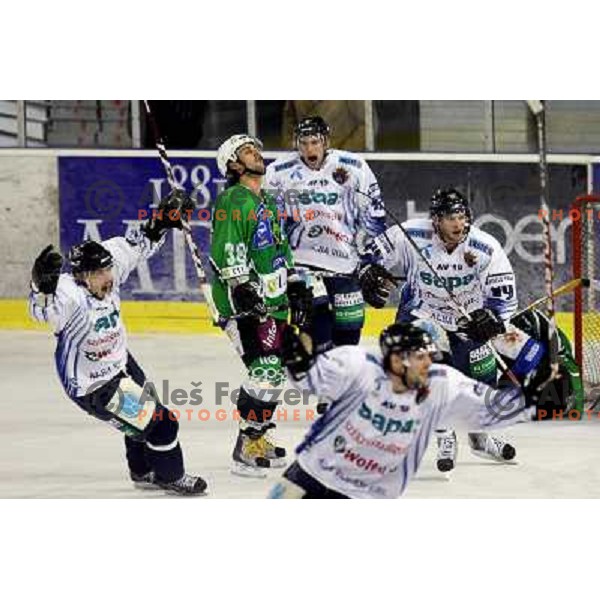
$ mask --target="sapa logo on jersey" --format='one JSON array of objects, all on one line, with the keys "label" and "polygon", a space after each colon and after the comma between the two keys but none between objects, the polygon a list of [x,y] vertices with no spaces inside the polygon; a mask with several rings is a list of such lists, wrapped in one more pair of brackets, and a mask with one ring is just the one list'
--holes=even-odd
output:
[{"label": "sapa logo on jersey", "polygon": [[385,436],[389,433],[401,432],[402,433],[410,433],[417,422],[415,419],[410,419],[403,421],[399,419],[393,419],[379,413],[374,412],[363,402],[359,410],[359,416],[364,419],[371,422],[372,426],[379,431]]},{"label": "sapa logo on jersey", "polygon": [[451,276],[447,277],[439,276],[435,277],[430,273],[421,271],[419,274],[421,281],[426,285],[432,285],[438,288],[446,288],[451,291],[460,287],[466,286],[473,281],[475,275],[471,274],[460,277],[462,276]]}]

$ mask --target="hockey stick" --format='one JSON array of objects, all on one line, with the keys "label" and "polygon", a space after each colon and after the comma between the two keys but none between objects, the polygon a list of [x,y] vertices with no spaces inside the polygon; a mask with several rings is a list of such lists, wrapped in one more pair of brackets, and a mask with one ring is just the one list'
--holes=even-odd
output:
[{"label": "hockey stick", "polygon": [[542,220],[544,244],[544,266],[547,309],[550,327],[549,333],[551,342],[550,347],[551,374],[550,381],[558,374],[558,349],[556,332],[555,307],[553,289],[553,266],[548,201],[548,184],[549,180],[547,158],[546,128],[545,119],[546,114],[544,101],[538,100],[527,100],[527,104],[536,120],[539,160],[540,190],[540,206],[543,216]]},{"label": "hockey stick", "polygon": [[[552,291],[553,299],[570,292],[574,291],[580,287],[590,287],[591,281],[586,278],[576,278],[556,289]],[[536,300],[524,308],[518,311],[511,317],[511,321],[525,313],[536,308],[541,305],[548,302],[548,296],[544,296]]]},{"label": "hockey stick", "polygon": [[[181,217],[184,236],[191,254],[196,273],[198,278],[200,290],[206,301],[215,325],[220,324],[222,319],[219,314],[212,296],[212,290],[202,263],[202,259],[197,246],[193,239],[189,222]],[[144,105],[152,128],[156,147],[161,161],[167,176],[167,179],[172,191],[182,189],[175,181],[173,170],[167,154],[165,146],[156,121],[147,100],[143,100]]]},{"label": "hockey stick", "polygon": [[[396,215],[384,206],[384,211],[399,228],[407,240],[422,260],[434,277],[441,282],[443,288],[459,313],[464,317],[470,321],[471,317],[461,304],[454,294],[447,286],[444,278],[439,276],[436,270],[404,227]],[[510,379],[513,384],[520,388],[522,387],[520,383],[514,374],[508,367],[503,359],[491,343],[487,342],[486,344],[491,351],[502,372]],[[372,200],[374,199],[368,194],[356,188],[355,191]]]}]

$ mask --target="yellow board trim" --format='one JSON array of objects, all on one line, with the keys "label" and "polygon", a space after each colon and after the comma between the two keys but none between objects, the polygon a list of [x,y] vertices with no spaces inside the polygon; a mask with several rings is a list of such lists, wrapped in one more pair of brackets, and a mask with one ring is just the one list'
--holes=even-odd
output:
[{"label": "yellow board trim", "polygon": [[[189,302],[143,301],[123,301],[121,305],[123,318],[129,333],[148,333],[152,332],[186,334],[218,334],[222,331],[214,326],[206,304]],[[48,326],[36,323],[29,317],[27,303],[25,299],[0,299],[0,329],[13,330],[48,330]],[[363,336],[378,336],[381,330],[394,321],[396,311],[393,307],[377,310],[368,308]],[[556,313],[557,324],[571,339],[573,334],[572,313]]]}]

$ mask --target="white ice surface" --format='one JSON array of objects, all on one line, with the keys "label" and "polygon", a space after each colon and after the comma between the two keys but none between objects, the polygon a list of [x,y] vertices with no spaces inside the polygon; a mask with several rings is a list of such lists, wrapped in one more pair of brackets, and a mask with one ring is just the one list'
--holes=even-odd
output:
[{"label": "white ice surface", "polygon": [[[88,416],[64,396],[55,372],[53,359],[54,339],[49,333],[0,331],[0,386],[2,405],[0,424],[0,498],[163,498],[162,492],[142,492],[133,488],[128,479],[121,434]],[[499,465],[472,456],[468,450],[464,432],[459,432],[459,458],[457,466],[447,481],[434,470],[435,449],[431,444],[418,475],[409,486],[406,498],[600,498],[600,419],[590,421],[528,423],[511,428],[507,433],[517,448],[518,465]],[[180,426],[180,435],[188,472],[201,474],[209,482],[210,498],[264,498],[280,472],[276,471],[266,479],[245,479],[229,474],[230,456],[237,424],[228,416],[233,406],[226,401],[220,408],[215,403],[215,381],[228,381],[233,390],[244,376],[241,364],[224,336],[184,336],[151,334],[130,336],[130,349],[152,380],[158,382],[168,378],[171,388],[192,389],[189,382],[202,380],[203,402],[201,406],[183,406],[181,410],[194,409],[194,419],[189,421],[184,413]],[[291,451],[309,425],[305,418],[305,407],[299,404],[301,420],[293,420],[293,407],[288,406],[288,420],[279,422],[275,435]],[[210,411],[211,419],[203,423],[196,416],[200,408]],[[218,408],[227,409],[228,419],[219,422],[214,415]]]}]

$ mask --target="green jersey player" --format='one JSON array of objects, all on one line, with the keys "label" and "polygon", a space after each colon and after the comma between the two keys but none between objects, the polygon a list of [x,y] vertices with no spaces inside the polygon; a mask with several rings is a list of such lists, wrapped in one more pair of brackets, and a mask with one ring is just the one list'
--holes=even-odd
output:
[{"label": "green jersey player", "polygon": [[[303,303],[309,308],[306,286],[301,280],[294,281],[292,256],[282,225],[283,217],[273,197],[262,191],[262,180],[265,172],[261,141],[248,135],[240,134],[227,139],[219,148],[217,156],[218,169],[227,179],[227,188],[217,198],[212,220],[211,262],[216,274],[212,288],[214,300],[224,328],[235,343],[249,374],[240,388],[238,403],[240,415],[240,428],[233,454],[233,472],[240,475],[265,476],[267,468],[285,465],[285,449],[275,445],[265,434],[272,427],[277,395],[273,391],[281,388],[286,381],[280,357],[282,333],[287,323],[289,293],[293,320],[298,321]],[[288,290],[288,277],[291,284]]]}]

